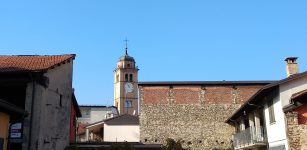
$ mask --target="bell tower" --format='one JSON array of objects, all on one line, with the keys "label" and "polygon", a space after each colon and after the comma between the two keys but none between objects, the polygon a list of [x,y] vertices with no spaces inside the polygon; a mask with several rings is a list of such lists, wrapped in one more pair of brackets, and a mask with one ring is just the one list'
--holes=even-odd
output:
[{"label": "bell tower", "polygon": [[116,106],[117,107],[120,114],[138,114],[138,95],[137,91],[138,73],[138,68],[136,65],[134,58],[128,55],[128,51],[127,44],[126,45],[125,54],[119,58],[114,71],[114,106]]}]

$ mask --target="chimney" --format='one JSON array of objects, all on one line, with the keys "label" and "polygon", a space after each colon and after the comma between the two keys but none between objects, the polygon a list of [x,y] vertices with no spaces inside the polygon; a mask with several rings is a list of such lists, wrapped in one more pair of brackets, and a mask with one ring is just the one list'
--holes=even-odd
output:
[{"label": "chimney", "polygon": [[295,74],[299,73],[299,69],[298,65],[297,60],[298,57],[288,57],[285,59],[286,63],[286,67],[287,75],[288,77],[294,74]]}]

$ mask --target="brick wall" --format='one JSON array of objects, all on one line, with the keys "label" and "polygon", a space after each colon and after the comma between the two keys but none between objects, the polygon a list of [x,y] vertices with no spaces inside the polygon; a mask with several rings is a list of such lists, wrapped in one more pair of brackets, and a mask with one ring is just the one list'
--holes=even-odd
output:
[{"label": "brick wall", "polygon": [[227,148],[231,147],[231,136],[234,132],[234,128],[223,122],[250,97],[263,86],[257,85],[233,86],[229,85],[205,86],[192,85],[176,86],[162,86],[139,85],[140,102],[140,125],[141,141],[145,143],[164,143],[167,138],[179,139],[183,140],[183,146],[201,150],[205,149],[220,148]]}]

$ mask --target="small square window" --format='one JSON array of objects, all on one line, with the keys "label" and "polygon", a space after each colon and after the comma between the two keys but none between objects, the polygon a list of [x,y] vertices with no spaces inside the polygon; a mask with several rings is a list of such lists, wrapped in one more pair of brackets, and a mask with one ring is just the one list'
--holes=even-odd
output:
[{"label": "small square window", "polygon": [[90,109],[83,109],[85,110],[81,110],[82,118],[90,118]]}]

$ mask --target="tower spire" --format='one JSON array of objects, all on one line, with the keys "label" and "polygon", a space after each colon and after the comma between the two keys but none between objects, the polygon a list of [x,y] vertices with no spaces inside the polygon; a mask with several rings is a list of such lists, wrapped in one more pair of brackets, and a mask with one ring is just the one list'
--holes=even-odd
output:
[{"label": "tower spire", "polygon": [[128,55],[128,42],[127,38],[123,41],[125,41],[125,47],[126,45],[125,50],[125,55]]}]

